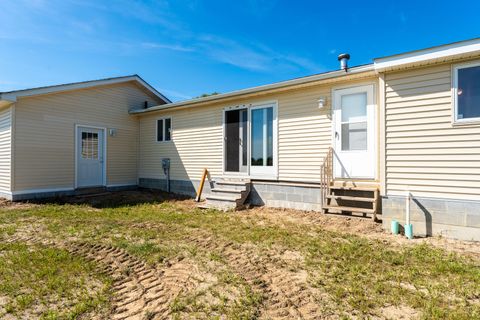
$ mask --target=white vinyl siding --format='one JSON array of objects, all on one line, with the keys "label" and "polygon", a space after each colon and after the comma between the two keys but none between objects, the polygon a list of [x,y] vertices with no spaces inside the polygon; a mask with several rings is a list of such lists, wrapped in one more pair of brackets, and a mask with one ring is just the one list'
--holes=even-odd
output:
[{"label": "white vinyl siding", "polygon": [[7,107],[0,110],[0,191],[11,192],[11,160],[12,124],[12,107]]},{"label": "white vinyl siding", "polygon": [[107,185],[137,185],[138,145],[139,122],[137,117],[129,115],[128,111],[132,108],[143,108],[145,100],[151,105],[160,103],[159,99],[154,97],[133,82],[91,88],[54,94],[20,98],[16,104],[15,125],[15,137],[14,152],[15,160],[14,191],[50,189],[70,189],[74,187],[75,171],[75,152],[74,147],[75,125],[81,125],[103,127],[116,130],[116,134],[111,136],[107,134],[107,161],[106,165]]},{"label": "white vinyl siding", "polygon": [[[212,177],[221,177],[223,158],[222,152],[223,144],[222,118],[224,108],[232,106],[253,104],[276,101],[278,105],[278,157],[279,175],[278,180],[312,183],[319,183],[321,163],[331,143],[332,134],[331,119],[331,94],[332,84],[328,84],[274,94],[265,95],[261,97],[237,99],[233,101],[183,109],[159,111],[140,116],[140,155],[139,178],[164,178],[161,162],[161,158],[171,158],[171,178],[175,180],[200,180],[204,167],[210,171]],[[174,120],[172,140],[172,144],[156,144],[156,120],[162,117],[171,115]],[[320,109],[318,101],[319,97],[327,97],[326,107]],[[375,78],[369,78],[362,81],[376,82]],[[349,83],[355,85],[358,81]]]},{"label": "white vinyl siding", "polygon": [[386,187],[388,195],[405,195],[407,189],[417,196],[471,200],[478,200],[480,196],[480,126],[452,126],[452,116],[453,108],[451,90],[452,85],[451,68],[450,63],[432,67],[392,73],[385,76],[386,102]]}]

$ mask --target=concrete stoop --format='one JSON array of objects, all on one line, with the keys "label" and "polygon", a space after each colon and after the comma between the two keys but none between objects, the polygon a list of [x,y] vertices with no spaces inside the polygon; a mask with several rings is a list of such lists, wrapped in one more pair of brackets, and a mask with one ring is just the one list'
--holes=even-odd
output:
[{"label": "concrete stoop", "polygon": [[245,201],[250,193],[251,183],[248,179],[225,178],[215,182],[210,194],[206,196],[206,201],[199,206],[202,208],[211,208],[224,211],[244,209]]}]

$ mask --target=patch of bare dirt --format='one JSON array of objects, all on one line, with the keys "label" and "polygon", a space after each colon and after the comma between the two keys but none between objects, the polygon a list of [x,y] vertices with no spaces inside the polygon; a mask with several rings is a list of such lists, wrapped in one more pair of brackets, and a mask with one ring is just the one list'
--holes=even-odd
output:
[{"label": "patch of bare dirt", "polygon": [[14,235],[6,241],[11,242],[18,242],[63,248],[74,254],[79,255],[89,260],[95,261],[99,266],[99,271],[109,274],[114,281],[113,286],[113,295],[110,319],[166,319],[170,312],[170,303],[177,297],[180,292],[189,290],[196,285],[194,281],[197,269],[194,263],[186,260],[172,261],[163,269],[157,269],[150,266],[121,249],[105,245],[93,245],[85,243],[61,242],[40,238],[31,234],[22,233]]},{"label": "patch of bare dirt", "polygon": [[[264,301],[262,308],[259,312],[260,318],[271,319],[323,319],[328,318],[324,312],[329,304],[328,297],[323,293],[309,286],[307,279],[309,275],[303,270],[291,270],[283,261],[276,259],[274,255],[270,256],[259,255],[253,246],[239,245],[232,242],[224,242],[206,233],[197,233],[190,236],[187,241],[204,250],[217,253],[223,257],[231,268],[257,291],[262,294]],[[288,252],[287,256],[298,258],[297,254]]]},{"label": "patch of bare dirt", "polygon": [[253,216],[259,218],[260,221],[265,220],[270,224],[288,227],[288,224],[301,224],[307,227],[306,231],[308,232],[308,227],[319,227],[325,230],[348,234],[352,234],[374,240],[380,241],[397,246],[411,246],[425,243],[448,251],[457,253],[471,257],[475,259],[480,259],[480,242],[465,241],[438,237],[420,237],[412,239],[408,239],[400,235],[393,235],[382,228],[382,224],[365,218],[357,217],[324,214],[317,212],[310,212],[288,209],[282,209],[262,207],[257,207],[239,212],[240,215],[247,219]]},{"label": "patch of bare dirt", "polygon": [[27,202],[13,202],[9,200],[2,198],[0,198],[0,209],[10,210],[17,209],[25,209],[32,208],[38,206],[38,205],[33,203]]},{"label": "patch of bare dirt", "polygon": [[406,306],[395,306],[391,305],[393,306],[388,306],[381,309],[379,313],[382,315],[379,319],[385,319],[406,320],[417,319],[420,317],[420,313],[414,309],[410,307]]}]

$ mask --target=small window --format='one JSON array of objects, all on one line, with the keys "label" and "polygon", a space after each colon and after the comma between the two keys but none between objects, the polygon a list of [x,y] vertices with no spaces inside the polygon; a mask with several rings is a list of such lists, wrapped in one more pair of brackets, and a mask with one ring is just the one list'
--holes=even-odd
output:
[{"label": "small window", "polygon": [[457,122],[480,121],[480,64],[475,65],[459,66],[454,69],[454,90],[455,112],[455,119]]},{"label": "small window", "polygon": [[171,141],[171,125],[172,123],[171,118],[164,118],[162,119],[158,119],[157,122],[157,142],[160,142]]},{"label": "small window", "polygon": [[82,146],[82,150],[81,155],[83,159],[87,159],[98,160],[98,146],[99,148],[98,139],[98,133],[88,132],[82,132],[82,138],[81,142]]}]

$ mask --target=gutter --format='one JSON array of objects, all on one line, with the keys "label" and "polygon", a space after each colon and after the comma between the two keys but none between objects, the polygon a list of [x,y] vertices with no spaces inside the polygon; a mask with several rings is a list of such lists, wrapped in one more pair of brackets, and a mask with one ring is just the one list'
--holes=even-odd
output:
[{"label": "gutter", "polygon": [[191,107],[211,102],[217,102],[248,94],[260,93],[306,84],[313,82],[335,78],[339,78],[351,75],[365,72],[374,71],[374,63],[350,68],[347,71],[341,70],[337,70],[300,78],[254,87],[211,96],[188,100],[151,107],[147,109],[141,109],[131,110],[129,114],[140,114],[169,109],[183,107]]}]

